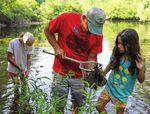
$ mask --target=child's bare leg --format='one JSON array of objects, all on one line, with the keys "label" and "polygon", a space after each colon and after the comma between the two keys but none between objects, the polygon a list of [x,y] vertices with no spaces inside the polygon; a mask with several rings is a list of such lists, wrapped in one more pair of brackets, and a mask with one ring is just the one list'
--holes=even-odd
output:
[{"label": "child's bare leg", "polygon": [[72,114],[78,114],[78,111],[79,107],[77,105],[73,104],[72,105]]},{"label": "child's bare leg", "polygon": [[123,114],[125,109],[126,108],[120,107],[117,109],[117,114]]},{"label": "child's bare leg", "polygon": [[98,112],[103,114],[107,114],[106,110],[105,109],[106,104],[111,100],[109,99],[103,99],[99,98],[97,102],[97,104],[96,108]]}]

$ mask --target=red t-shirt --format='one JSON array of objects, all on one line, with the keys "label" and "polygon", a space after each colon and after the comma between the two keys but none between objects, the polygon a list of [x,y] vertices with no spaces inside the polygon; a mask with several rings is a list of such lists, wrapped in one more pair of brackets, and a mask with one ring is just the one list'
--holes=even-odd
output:
[{"label": "red t-shirt", "polygon": [[[58,43],[61,48],[66,52],[66,56],[70,57],[77,60],[83,61],[87,61],[88,57],[88,56],[90,53],[97,54],[101,52],[102,52],[102,46],[103,36],[101,36],[93,34],[83,32],[81,27],[80,24],[81,14],[77,13],[63,13],[50,21],[49,24],[49,31],[53,33],[58,33]],[[53,68],[54,71],[62,75],[69,74],[67,73],[72,73],[76,75],[74,77],[78,78],[83,76],[82,75],[81,71],[79,68],[79,64],[68,60],[60,60],[57,58],[55,58]]]}]

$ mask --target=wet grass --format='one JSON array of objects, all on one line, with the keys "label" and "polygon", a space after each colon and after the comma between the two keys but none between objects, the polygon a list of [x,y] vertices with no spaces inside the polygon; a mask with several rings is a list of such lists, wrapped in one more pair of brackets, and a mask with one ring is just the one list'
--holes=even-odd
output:
[{"label": "wet grass", "polygon": [[[41,80],[47,80],[52,81],[50,78],[46,77],[42,77],[34,79],[33,79],[29,78],[25,78],[23,82],[7,89],[11,90],[3,95],[1,98],[1,102],[1,103],[3,102],[8,107],[5,107],[10,114],[16,113],[19,114],[48,114],[52,112],[53,112],[56,114],[62,114],[62,111],[59,109],[57,109],[57,104],[62,105],[64,105],[59,103],[65,103],[66,97],[67,95],[60,97],[55,97],[55,94],[52,101],[48,98],[52,96],[48,96],[48,94],[42,89],[45,85],[41,83],[40,84]],[[95,103],[91,102],[95,97],[96,96],[92,96],[92,93],[90,89],[87,93],[87,91],[83,91],[86,96],[86,107],[82,107],[79,109],[79,113],[81,114],[84,112],[88,113],[93,111],[95,107]],[[7,103],[9,100],[11,104],[12,105],[7,105]],[[8,100],[7,102],[4,101],[2,101],[4,98]],[[3,106],[3,111],[4,109],[4,105],[0,104],[0,106]],[[66,78],[68,78],[67,76]],[[51,88],[50,86],[49,88]],[[71,112],[71,109],[70,110]]]}]

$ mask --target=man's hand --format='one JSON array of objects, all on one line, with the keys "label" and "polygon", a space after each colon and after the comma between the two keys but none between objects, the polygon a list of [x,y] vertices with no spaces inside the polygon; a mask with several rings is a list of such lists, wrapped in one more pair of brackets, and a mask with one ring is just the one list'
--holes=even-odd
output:
[{"label": "man's hand", "polygon": [[65,59],[66,55],[66,54],[63,49],[59,48],[60,49],[55,50],[55,56],[60,59]]}]

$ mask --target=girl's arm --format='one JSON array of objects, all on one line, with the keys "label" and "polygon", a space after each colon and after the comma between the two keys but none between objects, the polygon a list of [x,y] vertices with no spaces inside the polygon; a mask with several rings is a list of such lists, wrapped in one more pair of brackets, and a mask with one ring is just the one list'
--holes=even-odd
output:
[{"label": "girl's arm", "polygon": [[110,71],[112,67],[111,62],[109,62],[109,63],[104,70],[104,75],[105,75]]},{"label": "girl's arm", "polygon": [[145,79],[145,73],[144,69],[139,69],[138,77],[138,81],[141,83],[143,83]]},{"label": "girl's arm", "polygon": [[32,58],[31,54],[28,54],[27,57],[27,71],[26,73],[27,77],[30,71],[31,64]]},{"label": "girl's arm", "polygon": [[145,71],[144,67],[145,63],[145,59],[144,59],[141,57],[137,57],[136,64],[137,67],[139,71],[138,74],[138,80],[140,83],[144,82],[145,78]]},{"label": "girl's arm", "polygon": [[9,52],[7,52],[7,60],[15,67],[20,71],[22,72],[22,68],[19,67],[16,63],[14,57],[13,59],[13,54]]}]

